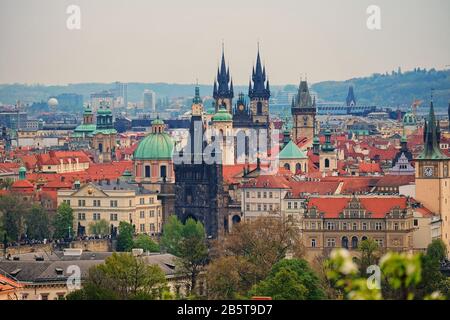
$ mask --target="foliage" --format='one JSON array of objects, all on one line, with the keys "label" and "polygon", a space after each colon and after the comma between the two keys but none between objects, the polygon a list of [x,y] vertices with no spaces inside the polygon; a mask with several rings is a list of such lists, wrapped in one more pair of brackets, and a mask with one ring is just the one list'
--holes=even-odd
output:
[{"label": "foliage", "polygon": [[[267,217],[261,217],[249,222],[242,222],[234,226],[230,234],[222,241],[217,243],[212,253],[213,261],[208,271],[208,294],[210,298],[221,299],[225,299],[231,296],[242,297],[247,295],[249,290],[256,284],[265,279],[269,274],[275,264],[289,255],[293,255],[298,258],[303,252],[298,231],[292,221],[288,219]],[[213,275],[211,270],[218,272],[239,276],[239,281],[231,281],[230,283],[224,284],[220,278]],[[233,257],[236,262],[235,266],[231,266],[232,259],[227,260],[222,257]]]},{"label": "foliage", "polygon": [[177,217],[172,216],[164,228],[164,232],[161,242],[168,251],[178,257],[177,260],[178,271],[183,274],[188,274],[190,278],[189,294],[194,293],[196,288],[198,274],[202,271],[208,260],[208,249],[206,243],[204,226],[201,223],[189,218],[184,225],[179,221]]},{"label": "foliage", "polygon": [[355,259],[358,265],[359,265],[360,273],[363,277],[366,273],[367,269],[369,266],[378,264],[380,257],[381,252],[379,247],[375,240],[369,238],[369,239],[361,241],[358,247],[360,254],[360,258]]},{"label": "foliage", "polygon": [[135,257],[129,253],[113,253],[113,255],[107,258],[104,263],[96,266],[90,269],[88,278],[83,288],[68,295],[67,299],[72,300],[103,300],[107,299],[136,300],[144,300],[157,299],[162,297],[164,292],[168,290],[164,272],[156,265],[148,265],[140,258]]},{"label": "foliage", "polygon": [[109,225],[107,221],[103,219],[100,220],[96,222],[92,222],[88,227],[89,229],[89,233],[93,235],[104,236],[109,234],[110,233],[110,229]]},{"label": "foliage", "polygon": [[118,229],[119,233],[117,241],[117,250],[121,252],[126,252],[130,251],[133,247],[133,236],[135,231],[133,225],[124,221],[119,222],[119,227]]},{"label": "foliage", "polygon": [[54,238],[61,238],[72,237],[74,232],[73,227],[73,223],[74,219],[73,210],[68,203],[62,203],[58,208],[55,216],[53,221],[54,231]]},{"label": "foliage", "polygon": [[3,190],[10,190],[12,185],[14,181],[10,178],[7,178],[3,180],[0,183],[0,189]]},{"label": "foliage", "polygon": [[25,217],[26,233],[28,238],[38,240],[48,239],[50,236],[50,232],[49,228],[50,224],[50,219],[48,213],[42,206],[38,205],[33,205],[32,208],[25,213]]},{"label": "foliage", "polygon": [[274,265],[268,277],[254,286],[249,295],[258,296],[269,296],[276,300],[317,300],[325,298],[325,294],[320,287],[320,283],[318,277],[311,269],[306,261],[302,259],[284,259]]},{"label": "foliage", "polygon": [[24,232],[24,217],[26,213],[29,209],[29,203],[17,196],[13,195],[11,196],[0,196],[0,217],[2,228],[6,234],[9,241],[18,241]]},{"label": "foliage", "polygon": [[[327,276],[333,282],[335,287],[341,291],[344,298],[354,300],[367,300],[398,299],[409,300],[417,298],[416,293],[422,280],[421,254],[416,254],[389,252],[380,258],[380,278],[378,283],[373,276],[377,274],[376,270],[369,279],[359,275],[358,268],[347,250],[343,249],[336,249],[331,252],[330,259],[326,260]],[[443,297],[437,292],[433,293],[422,298],[428,299],[440,299]]]},{"label": "foliage", "polygon": [[133,248],[141,248],[145,251],[152,252],[159,252],[160,250],[159,245],[154,241],[153,241],[151,237],[145,234],[139,234],[134,241],[133,246]]}]

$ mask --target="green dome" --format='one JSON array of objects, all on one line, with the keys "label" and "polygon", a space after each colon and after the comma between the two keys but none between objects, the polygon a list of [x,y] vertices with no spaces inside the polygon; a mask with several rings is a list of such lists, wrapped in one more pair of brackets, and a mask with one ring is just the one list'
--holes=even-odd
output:
[{"label": "green dome", "polygon": [[216,122],[219,122],[232,121],[232,115],[229,113],[228,113],[226,109],[221,109],[213,116],[212,120]]},{"label": "green dome", "polygon": [[151,133],[140,142],[133,155],[134,160],[168,160],[172,159],[172,155],[174,147],[174,144],[171,137],[166,133]]},{"label": "green dome", "polygon": [[404,115],[403,120],[403,124],[408,125],[415,125],[417,124],[417,120],[415,115],[413,113],[409,112],[408,112]]},{"label": "green dome", "polygon": [[160,119],[159,118],[159,117],[155,119],[150,123],[153,125],[164,125],[164,121]]},{"label": "green dome", "polygon": [[320,144],[320,140],[318,136],[314,136],[313,140],[313,144]]},{"label": "green dome", "polygon": [[99,108],[97,111],[98,116],[100,114],[106,115],[111,114],[112,114],[111,109],[109,108]]},{"label": "green dome", "polygon": [[26,172],[27,171],[25,167],[21,166],[18,171],[19,172]]},{"label": "green dome", "polygon": [[215,109],[213,108],[208,109],[206,112],[208,115],[214,115],[215,113]]}]

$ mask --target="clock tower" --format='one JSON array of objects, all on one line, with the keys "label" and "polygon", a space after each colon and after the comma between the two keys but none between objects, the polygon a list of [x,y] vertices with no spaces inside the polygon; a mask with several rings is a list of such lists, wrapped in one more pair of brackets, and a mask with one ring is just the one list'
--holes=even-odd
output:
[{"label": "clock tower", "polygon": [[295,143],[298,143],[299,139],[305,138],[309,140],[312,140],[315,134],[315,127],[316,105],[315,100],[312,99],[308,88],[307,81],[301,81],[298,92],[296,96],[292,101],[291,111],[293,116],[293,121],[292,136]]},{"label": "clock tower", "polygon": [[415,169],[416,191],[416,200],[420,202],[434,213],[441,216],[441,237],[447,248],[447,250],[450,254],[450,178],[449,174],[450,158],[443,154],[440,149],[438,144],[439,138],[439,131],[436,122],[433,103],[431,101],[428,119],[425,121],[424,144],[424,149],[421,154],[417,157]]}]

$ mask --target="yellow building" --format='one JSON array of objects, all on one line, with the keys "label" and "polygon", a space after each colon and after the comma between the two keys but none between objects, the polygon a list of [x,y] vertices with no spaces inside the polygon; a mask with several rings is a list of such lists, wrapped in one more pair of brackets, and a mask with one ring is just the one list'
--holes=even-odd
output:
[{"label": "yellow building", "polygon": [[161,202],[157,198],[157,193],[145,189],[135,184],[129,183],[125,181],[117,181],[113,182],[103,182],[100,184],[89,183],[77,189],[71,190],[59,190],[57,195],[58,197],[58,205],[64,202],[70,205],[74,211],[74,221],[73,230],[79,235],[91,235],[89,226],[104,219],[108,224],[114,228],[118,227],[120,222],[123,221],[130,223],[135,226],[135,232],[155,235],[161,233],[162,223]]},{"label": "yellow building", "polygon": [[446,246],[450,254],[450,178],[449,174],[450,158],[443,154],[439,148],[438,143],[438,131],[434,111],[433,102],[431,102],[428,120],[425,124],[426,126],[424,150],[415,161],[416,163],[415,169],[416,189],[416,200],[420,202],[434,213],[441,216],[441,237]]}]

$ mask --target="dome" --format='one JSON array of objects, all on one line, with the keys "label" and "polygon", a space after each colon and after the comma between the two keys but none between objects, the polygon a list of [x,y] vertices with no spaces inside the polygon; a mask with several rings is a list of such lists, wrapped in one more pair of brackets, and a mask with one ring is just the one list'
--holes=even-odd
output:
[{"label": "dome", "polygon": [[160,119],[158,118],[160,117],[157,118],[150,123],[153,125],[164,125],[164,121]]},{"label": "dome", "polygon": [[229,113],[228,113],[226,109],[221,109],[213,116],[212,120],[216,122],[219,122],[232,121],[232,115]]},{"label": "dome", "polygon": [[172,159],[174,144],[172,138],[166,133],[151,133],[140,142],[133,155],[134,160],[168,160]]},{"label": "dome", "polygon": [[48,101],[48,106],[52,107],[56,107],[58,104],[58,100],[55,98],[50,98]]},{"label": "dome", "polygon": [[403,120],[403,124],[406,125],[415,125],[417,124],[417,120],[416,116],[412,113],[410,112],[408,112],[404,115]]},{"label": "dome", "polygon": [[25,167],[21,166],[18,171],[19,172],[26,172],[27,171]]}]

